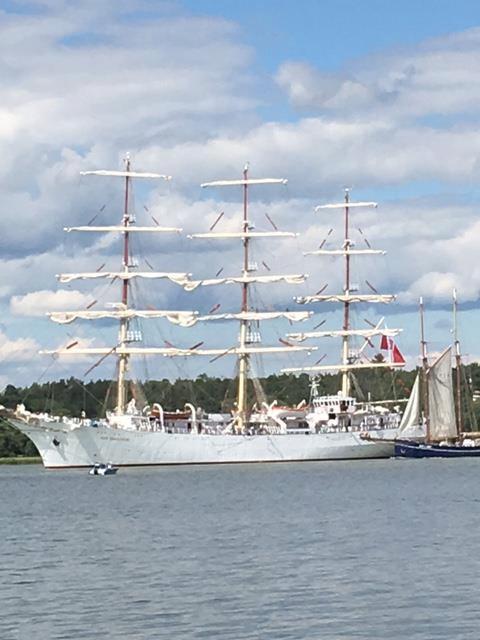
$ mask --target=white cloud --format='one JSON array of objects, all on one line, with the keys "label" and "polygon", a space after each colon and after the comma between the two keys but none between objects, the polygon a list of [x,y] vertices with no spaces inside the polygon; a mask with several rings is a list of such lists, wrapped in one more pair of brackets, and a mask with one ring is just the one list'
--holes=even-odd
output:
[{"label": "white cloud", "polygon": [[348,68],[337,74],[326,74],[307,63],[290,61],[282,64],[277,74],[277,82],[296,107],[340,112],[372,117],[372,112],[387,114],[396,118],[411,118],[436,114],[444,116],[461,112],[476,114],[480,93],[480,83],[476,69],[480,63],[480,28],[474,28],[466,31],[425,41],[416,47],[388,52],[354,61]]},{"label": "white cloud", "polygon": [[454,287],[458,286],[458,278],[453,272],[431,272],[423,274],[411,284],[407,292],[400,293],[399,298],[399,302],[414,304],[418,304],[419,297],[427,297],[434,300],[443,302],[452,299],[452,291]]},{"label": "white cloud", "polygon": [[316,69],[310,64],[303,62],[286,62],[279,68],[276,78],[277,83],[288,95],[292,103],[299,108],[323,107],[333,109],[348,104],[357,106],[369,105],[374,97],[371,90],[361,83],[350,78],[339,75],[323,73]]},{"label": "white cloud", "polygon": [[[452,300],[452,288],[457,288],[458,297],[461,302],[477,302],[480,297],[480,265],[478,265],[478,239],[480,232],[480,223],[476,221],[464,227],[459,225],[457,220],[453,219],[449,221],[451,225],[456,225],[456,230],[452,232],[450,236],[437,238],[425,243],[417,241],[413,248],[413,252],[424,252],[423,260],[417,260],[416,270],[410,272],[411,281],[407,290],[400,292],[399,301],[403,303],[411,303],[417,301],[421,295],[428,300],[444,303]],[[426,271],[425,266],[431,270]]]},{"label": "white cloud", "polygon": [[32,360],[39,348],[38,343],[32,338],[26,338],[10,339],[0,330],[0,359],[4,364],[13,363],[24,363]]},{"label": "white cloud", "polygon": [[191,186],[213,178],[238,176],[246,159],[250,160],[252,176],[289,177],[288,193],[297,197],[337,191],[347,184],[370,188],[386,185],[401,185],[423,181],[442,181],[452,184],[459,182],[473,183],[480,179],[480,165],[478,161],[478,150],[480,146],[480,131],[473,125],[462,129],[435,129],[414,124],[401,127],[393,120],[386,118],[344,119],[322,117],[307,117],[294,123],[266,123],[251,129],[248,134],[219,136],[205,142],[182,143],[165,148],[153,145],[142,150],[137,156],[141,165],[154,166],[154,159],[161,156],[173,175],[179,177],[174,181],[177,187]]},{"label": "white cloud", "polygon": [[29,293],[22,296],[12,296],[10,303],[11,312],[15,315],[26,316],[43,316],[50,311],[55,311],[74,310],[84,308],[94,300],[91,295],[73,290],[61,290],[55,291],[43,290]]},{"label": "white cloud", "polygon": [[[475,238],[480,233],[475,202],[466,205],[452,196],[441,203],[439,199],[392,198],[392,185],[401,192],[422,181],[457,187],[479,183],[480,132],[474,120],[480,96],[480,84],[474,72],[480,61],[480,29],[428,41],[415,48],[364,58],[339,73],[327,74],[305,63],[285,61],[275,78],[297,108],[308,109],[309,116],[282,122],[262,119],[256,112],[261,96],[253,51],[243,43],[239,28],[224,19],[192,17],[170,3],[92,2],[42,2],[42,11],[34,15],[2,13],[0,31],[0,88],[3,94],[0,115],[1,190],[0,241],[3,298],[13,295],[5,314],[13,314],[17,322],[28,315],[41,316],[48,310],[83,308],[98,297],[98,308],[118,295],[118,282],[109,288],[78,282],[78,289],[51,290],[55,273],[120,268],[119,237],[63,234],[62,227],[86,223],[98,213],[98,224],[118,222],[122,209],[120,181],[78,177],[80,170],[119,167],[125,151],[130,150],[136,168],[171,173],[175,177],[171,185],[136,186],[136,208],[139,222],[151,223],[150,214],[163,223],[182,226],[186,232],[206,231],[223,209],[226,214],[216,230],[235,228],[241,208],[238,192],[202,192],[197,185],[208,179],[238,177],[246,160],[251,162],[251,176],[289,177],[288,187],[252,190],[251,216],[258,228],[270,228],[263,214],[267,211],[282,229],[293,229],[303,234],[297,241],[258,245],[256,262],[266,261],[273,273],[308,272],[312,278],[303,286],[259,289],[256,304],[293,306],[292,295],[312,293],[328,282],[330,293],[342,286],[339,261],[302,257],[302,251],[316,248],[332,225],[339,229],[330,246],[342,244],[339,218],[313,214],[313,204],[341,197],[343,185],[351,185],[381,202],[378,212],[353,215],[353,224],[362,228],[373,245],[389,250],[389,256],[354,264],[362,288],[367,279],[381,290],[400,294],[401,304],[412,305],[420,293],[445,303],[454,284],[463,300],[476,301],[480,284]],[[176,235],[135,240],[139,254],[159,270],[192,271],[195,277],[212,277],[221,266],[228,275],[238,272],[241,244],[192,241]],[[232,286],[189,295],[171,285],[159,285],[137,302],[166,307],[208,309],[221,298],[223,311],[237,306],[238,290]],[[127,20],[127,14],[148,5],[150,20]],[[222,341],[227,329],[209,335],[209,339]],[[383,206],[379,186],[390,199]]]},{"label": "white cloud", "polygon": [[123,9],[113,2],[92,5],[90,12],[83,1],[77,8],[69,4],[55,7],[37,16],[6,15],[3,21],[0,51],[5,71],[2,93],[3,107],[12,124],[7,133],[15,129],[21,132],[24,139],[56,148],[75,140],[75,145],[92,145],[101,140],[117,138],[137,145],[145,140],[174,134],[177,139],[187,131],[175,126],[193,119],[201,129],[203,120],[216,129],[225,115],[250,109],[254,103],[242,87],[246,81],[245,68],[251,57],[250,49],[234,40],[235,26],[223,19],[159,14],[146,20],[122,20]]},{"label": "white cloud", "polygon": [[[2,190],[2,215],[0,219],[0,244],[3,254],[26,255],[58,245],[61,227],[89,211],[98,199],[112,196],[112,185],[90,182],[85,187],[78,175],[80,170],[105,166],[115,169],[126,150],[135,151],[156,142],[164,144],[208,137],[225,130],[231,120],[244,119],[243,127],[248,126],[256,103],[248,66],[252,58],[252,51],[237,39],[235,25],[220,18],[207,18],[184,15],[167,2],[149,6],[149,18],[141,21],[134,11],[142,9],[143,2],[126,3],[106,2],[101,4],[83,1],[78,3],[50,3],[35,15],[2,13],[0,46],[2,106],[0,114],[0,186]],[[153,160],[154,169],[166,170],[160,156]],[[19,215],[23,216],[21,228],[11,222]]]},{"label": "white cloud", "polygon": [[[81,367],[81,371],[84,371],[86,367],[86,362],[90,362],[93,364],[102,360],[102,355],[87,355],[75,354],[73,351],[90,348],[101,348],[107,346],[103,341],[96,338],[87,338],[83,336],[75,335],[70,335],[68,339],[56,344],[55,349],[63,349],[67,348],[72,349],[73,352],[54,356],[58,359],[61,366],[67,365],[72,365],[75,367]],[[111,376],[111,371],[109,373]]]}]

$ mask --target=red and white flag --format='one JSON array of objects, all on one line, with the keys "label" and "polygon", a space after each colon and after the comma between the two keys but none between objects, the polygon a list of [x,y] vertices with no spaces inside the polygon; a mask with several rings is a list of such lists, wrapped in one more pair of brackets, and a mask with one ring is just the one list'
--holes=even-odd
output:
[{"label": "red and white flag", "polygon": [[393,339],[385,335],[382,335],[380,345],[380,349],[389,351],[390,357],[390,361],[394,363],[405,364],[405,359]]},{"label": "red and white flag", "polygon": [[393,344],[393,340],[385,335],[382,335],[381,339],[380,348],[382,350],[386,350],[390,351],[392,348]]},{"label": "red and white flag", "polygon": [[398,348],[396,344],[393,344],[393,348],[391,352],[391,356],[393,363],[398,363],[405,364],[405,359],[403,355]]}]

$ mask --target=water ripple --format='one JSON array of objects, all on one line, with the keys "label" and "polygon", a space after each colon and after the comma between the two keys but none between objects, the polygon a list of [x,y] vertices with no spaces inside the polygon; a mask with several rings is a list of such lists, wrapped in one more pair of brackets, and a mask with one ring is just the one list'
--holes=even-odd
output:
[{"label": "water ripple", "polygon": [[148,470],[122,469],[114,479],[90,478],[84,471],[46,472],[39,467],[0,468],[2,486],[1,521],[0,609],[2,613],[2,640],[21,640],[32,637],[56,640],[104,637],[141,640],[167,639],[250,640],[453,640],[478,640],[476,601],[480,578],[476,560],[479,546],[477,499],[475,495],[477,461],[403,461],[367,461],[355,463],[179,468]]}]

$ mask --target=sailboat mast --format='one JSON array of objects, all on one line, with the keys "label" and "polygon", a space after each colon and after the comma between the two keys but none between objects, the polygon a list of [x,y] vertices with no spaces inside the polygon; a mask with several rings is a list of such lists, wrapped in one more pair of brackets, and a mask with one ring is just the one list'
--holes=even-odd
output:
[{"label": "sailboat mast", "polygon": [[[237,406],[237,424],[240,431],[244,430],[247,420],[247,395],[248,373],[248,354],[240,353],[238,364],[238,383]],[[246,235],[249,225],[248,220],[248,164],[244,166],[243,177],[244,181],[243,190],[243,231]],[[243,268],[243,273],[244,277],[248,277],[249,267],[249,238],[245,236],[243,240],[244,255]],[[247,342],[248,324],[248,320],[241,320],[239,341],[241,351],[244,351]],[[245,314],[248,310],[249,305],[248,292],[248,282],[244,282],[242,286],[242,298],[241,311]]]},{"label": "sailboat mast", "polygon": [[456,290],[454,287],[453,292],[453,328],[455,352],[456,372],[456,392],[457,426],[457,432],[459,436],[463,431],[463,417],[462,408],[461,385],[461,361],[460,342],[458,338],[457,309],[457,299]]},{"label": "sailboat mast", "polygon": [[[350,262],[349,247],[350,243],[349,236],[349,190],[345,189],[345,211],[344,215],[345,233],[344,238],[345,260],[345,270],[344,293],[347,297],[350,292]],[[342,339],[342,364],[347,365],[349,361],[349,337],[346,332]],[[342,393],[345,398],[350,394],[350,378],[347,370],[342,370]],[[344,305],[343,331],[347,332],[350,327],[350,304],[348,300],[345,300]]]},{"label": "sailboat mast", "polygon": [[[128,354],[120,354],[118,362],[117,401],[117,413],[120,415],[124,413],[126,402],[126,376],[128,365]],[[128,228],[130,223],[129,206],[130,176],[125,176],[125,190],[124,201],[123,224],[125,228],[123,246],[123,269],[124,273],[128,273],[129,269],[129,237]],[[120,318],[119,345],[123,351],[127,344],[128,322],[126,318]],[[125,278],[122,283],[122,305],[125,310],[128,306],[129,279]],[[126,172],[130,172],[130,159],[128,155],[125,161],[125,168]]]},{"label": "sailboat mast", "polygon": [[421,342],[422,371],[423,373],[423,401],[426,430],[426,441],[430,441],[430,425],[429,412],[428,389],[428,368],[427,345],[425,340],[424,321],[424,312],[423,297],[420,297],[419,303],[420,311],[420,320]]}]

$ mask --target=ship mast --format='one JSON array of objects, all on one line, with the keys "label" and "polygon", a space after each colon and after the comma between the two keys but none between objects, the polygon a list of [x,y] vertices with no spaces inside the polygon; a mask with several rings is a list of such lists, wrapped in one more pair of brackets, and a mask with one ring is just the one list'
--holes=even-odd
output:
[{"label": "ship mast", "polygon": [[[125,186],[124,201],[123,224],[125,230],[123,234],[123,273],[129,274],[130,259],[129,248],[129,227],[130,223],[129,204],[130,175],[130,158],[128,154],[125,159]],[[117,414],[121,415],[125,412],[126,398],[126,375],[128,367],[128,361],[129,357],[128,353],[122,353],[118,358],[117,402]],[[125,350],[127,343],[129,320],[126,318],[120,318],[119,345],[122,350]],[[123,309],[128,309],[129,279],[125,277],[122,283],[122,297],[121,301]]]},{"label": "ship mast", "polygon": [[[345,297],[350,295],[350,255],[349,251],[350,247],[349,230],[349,189],[345,189],[344,233],[345,265],[345,274],[344,289]],[[350,303],[348,297],[346,297],[344,302],[343,325],[343,330],[345,333],[342,338],[342,364],[346,366],[349,362],[349,336],[348,332],[350,328]],[[347,398],[350,394],[350,378],[348,370],[344,369],[342,372],[342,396]]]},{"label": "ship mast", "polygon": [[419,303],[420,315],[420,326],[421,340],[420,344],[421,348],[422,368],[423,378],[423,397],[424,415],[426,431],[426,441],[430,442],[430,423],[429,408],[428,385],[428,371],[429,367],[428,365],[427,344],[425,339],[424,320],[424,310],[423,297],[420,297]]},{"label": "ship mast", "polygon": [[453,331],[455,352],[456,370],[456,388],[457,422],[457,434],[460,435],[463,431],[464,428],[463,423],[462,400],[461,387],[461,361],[460,342],[458,336],[457,311],[458,310],[456,289],[454,287],[453,292]]},{"label": "ship mast", "polygon": [[183,326],[191,326],[197,322],[198,314],[192,311],[158,310],[151,309],[143,310],[130,307],[129,293],[131,279],[167,279],[185,288],[191,281],[188,273],[148,271],[144,272],[133,269],[134,265],[130,255],[130,237],[131,233],[180,233],[180,228],[160,226],[156,220],[154,226],[137,226],[131,212],[131,186],[133,178],[141,178],[170,180],[171,177],[163,174],[132,171],[130,156],[126,154],[124,171],[110,170],[81,171],[81,175],[90,175],[123,178],[125,187],[122,219],[120,224],[99,226],[89,224],[85,226],[67,227],[65,231],[95,232],[108,233],[116,232],[123,234],[122,268],[119,272],[103,271],[103,267],[95,272],[61,274],[57,276],[60,282],[67,283],[77,280],[102,278],[121,281],[121,296],[119,304],[112,305],[114,309],[90,310],[90,305],[85,310],[54,312],[48,314],[52,320],[61,324],[68,324],[76,320],[115,319],[119,321],[119,330],[118,343],[112,347],[77,347],[77,341],[60,349],[43,351],[48,354],[95,355],[102,356],[100,362],[109,355],[115,355],[117,359],[117,400],[116,413],[121,416],[126,410],[126,378],[130,355],[162,355],[166,356],[211,355],[211,351],[193,348],[179,349],[170,346],[149,348],[139,347],[132,347],[131,343],[140,340],[141,336],[129,330],[130,321],[135,318],[164,318],[175,324]]},{"label": "ship mast", "polygon": [[241,231],[222,233],[213,232],[193,234],[191,238],[238,238],[242,240],[243,250],[243,261],[241,277],[216,278],[192,283],[189,287],[202,285],[206,286],[216,284],[237,283],[241,284],[241,304],[240,313],[218,314],[217,318],[240,320],[238,348],[225,351],[223,355],[235,353],[238,359],[238,381],[235,423],[237,429],[242,433],[248,423],[248,395],[247,390],[250,358],[252,354],[302,351],[310,351],[312,347],[300,347],[290,344],[283,340],[281,347],[256,347],[251,344],[257,341],[249,323],[282,317],[292,320],[304,320],[311,316],[311,312],[299,315],[294,312],[260,312],[250,310],[249,293],[249,284],[269,284],[282,281],[292,284],[304,282],[306,275],[301,274],[287,275],[251,275],[258,268],[249,262],[249,247],[251,238],[286,237],[296,237],[295,233],[278,231],[276,227],[274,231],[255,231],[249,219],[249,209],[248,205],[249,187],[253,185],[286,184],[288,180],[272,178],[257,179],[249,177],[249,165],[245,164],[242,179],[225,180],[203,183],[201,187],[210,187],[241,186],[243,194],[243,209]]},{"label": "ship mast", "polygon": [[361,337],[366,341],[375,336],[383,336],[389,339],[399,334],[401,329],[389,329],[381,327],[383,319],[370,329],[361,330],[351,329],[350,314],[351,304],[362,303],[391,303],[396,297],[392,295],[375,293],[365,294],[357,294],[353,288],[351,281],[351,257],[359,255],[385,255],[386,251],[373,249],[366,240],[367,248],[356,249],[355,244],[350,237],[350,216],[352,208],[377,208],[377,202],[351,202],[349,189],[346,189],[343,203],[319,205],[315,207],[315,211],[343,209],[344,213],[344,234],[342,247],[338,249],[323,249],[325,239],[318,250],[305,252],[304,255],[321,256],[325,255],[343,257],[344,261],[344,275],[343,292],[339,294],[324,294],[325,286],[316,294],[295,298],[298,304],[308,304],[314,302],[326,302],[341,303],[343,307],[343,321],[341,330],[331,331],[314,331],[288,334],[289,338],[302,342],[309,338],[332,337],[341,338],[342,344],[340,365],[320,365],[282,369],[286,373],[306,372],[313,373],[332,371],[340,371],[342,375],[342,386],[341,393],[343,397],[347,397],[351,394],[350,372],[359,369],[370,368],[403,366],[404,363],[390,362],[357,362],[364,348],[359,350],[358,354],[352,356],[350,349],[350,338],[354,336]]},{"label": "ship mast", "polygon": [[[244,353],[239,356],[238,369],[237,415],[237,426],[242,433],[247,422],[247,391],[248,379],[249,357],[249,353]],[[245,236],[243,240],[243,247],[244,251],[243,260],[243,277],[247,278],[249,271],[249,238],[247,234],[249,225],[248,218],[248,164],[244,166],[243,177],[244,181],[243,190],[243,232]],[[247,315],[249,308],[249,283],[246,279],[242,286],[242,291],[241,312]],[[240,321],[240,331],[239,340],[240,348],[243,352],[246,346],[248,327],[248,320],[245,319]]]}]

